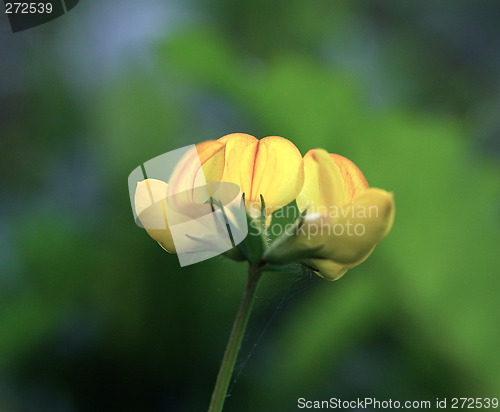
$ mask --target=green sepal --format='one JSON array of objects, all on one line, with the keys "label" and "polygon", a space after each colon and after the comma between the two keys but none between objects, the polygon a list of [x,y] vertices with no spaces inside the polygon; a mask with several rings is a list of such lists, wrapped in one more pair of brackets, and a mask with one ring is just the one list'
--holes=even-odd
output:
[{"label": "green sepal", "polygon": [[[303,211],[295,220],[290,230],[284,232],[276,238],[265,252],[263,258],[270,263],[280,265],[284,265],[299,261],[310,257],[316,252],[320,250],[323,246],[313,246],[303,242],[296,234],[297,230],[301,227],[304,221],[305,211]],[[301,242],[300,247],[295,247],[297,242]]]},{"label": "green sepal", "polygon": [[247,257],[251,265],[258,265],[261,260],[265,250],[267,247],[267,240],[265,236],[265,220],[262,226],[262,217],[253,218],[247,214],[248,234],[243,243],[243,246],[246,251]]}]

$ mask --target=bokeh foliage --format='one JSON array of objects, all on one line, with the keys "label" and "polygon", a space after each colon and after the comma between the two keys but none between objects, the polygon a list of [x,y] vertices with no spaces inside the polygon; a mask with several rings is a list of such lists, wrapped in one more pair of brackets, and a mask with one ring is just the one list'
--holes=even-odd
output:
[{"label": "bokeh foliage", "polygon": [[[371,184],[394,192],[398,211],[393,231],[368,260],[334,284],[310,277],[307,273],[265,275],[226,411],[292,411],[299,397],[319,399],[366,397],[406,400],[469,396],[500,396],[500,316],[498,267],[499,221],[498,109],[500,30],[493,22],[500,10],[496,2],[424,1],[409,5],[394,1],[372,2],[233,2],[193,3],[185,23],[142,45],[148,50],[147,59],[123,59],[104,80],[75,82],[56,61],[75,54],[47,47],[46,54],[25,45],[25,59],[31,63],[14,92],[3,85],[0,104],[5,110],[1,120],[2,189],[0,305],[0,410],[69,411],[196,411],[206,407],[232,320],[245,280],[245,267],[219,258],[183,269],[132,222],[126,181],[129,172],[145,160],[185,145],[239,131],[257,136],[280,135],[292,140],[304,154],[309,148],[321,147],[354,160]],[[39,44],[60,45],[52,31],[25,33]],[[92,26],[75,35],[67,22],[54,25],[57,34],[85,38]],[[83,40],[83,54],[98,61],[97,45]],[[96,9],[80,6],[91,22]]]}]

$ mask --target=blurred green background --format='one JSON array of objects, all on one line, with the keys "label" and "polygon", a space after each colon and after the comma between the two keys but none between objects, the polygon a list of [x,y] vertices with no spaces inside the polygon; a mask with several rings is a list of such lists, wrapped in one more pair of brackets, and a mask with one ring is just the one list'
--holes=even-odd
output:
[{"label": "blurred green background", "polygon": [[293,141],[303,153],[317,146],[348,157],[360,167],[371,185],[394,191],[398,211],[393,231],[366,262],[333,284],[307,274],[267,274],[262,282],[225,411],[296,411],[298,397],[313,399],[375,397],[380,400],[433,400],[437,397],[500,397],[500,271],[498,265],[500,222],[500,4],[497,0],[388,1],[262,1],[83,1],[68,14],[46,25],[15,34],[10,33],[5,14],[0,21],[0,411],[153,411],[205,411],[245,279],[245,266],[219,258],[183,268],[133,223],[126,178],[137,165],[164,152],[233,132],[246,132],[256,136],[281,135]]}]

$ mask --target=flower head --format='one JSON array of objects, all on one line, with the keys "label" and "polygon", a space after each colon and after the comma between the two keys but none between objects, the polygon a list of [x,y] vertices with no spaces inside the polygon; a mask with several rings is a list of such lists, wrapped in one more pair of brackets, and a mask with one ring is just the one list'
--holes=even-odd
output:
[{"label": "flower head", "polygon": [[[303,159],[298,149],[288,140],[274,135],[259,140],[249,134],[233,133],[216,140],[203,142],[185,153],[177,163],[168,180],[148,179],[138,182],[134,197],[137,216],[151,237],[170,253],[200,253],[199,244],[212,252],[205,256],[214,256],[232,248],[231,258],[281,265],[297,262],[306,265],[326,279],[337,280],[348,270],[364,261],[392,227],[395,208],[392,193],[376,188],[370,188],[364,176],[357,166],[347,158],[318,149],[309,150]],[[239,245],[247,234],[247,225],[258,220],[264,235],[273,212],[294,201],[302,214],[291,231],[285,232],[269,246],[266,237],[261,235],[258,241],[245,241],[247,245]],[[248,251],[257,245],[257,256]],[[180,236],[175,236],[179,231],[180,223],[184,225]],[[249,214],[243,217],[240,208],[244,199],[243,215]]]}]

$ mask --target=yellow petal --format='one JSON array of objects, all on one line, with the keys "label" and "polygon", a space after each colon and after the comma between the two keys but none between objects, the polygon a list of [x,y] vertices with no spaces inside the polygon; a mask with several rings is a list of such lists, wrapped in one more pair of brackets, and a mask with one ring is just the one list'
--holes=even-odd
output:
[{"label": "yellow petal", "polygon": [[255,155],[254,166],[251,186],[249,200],[257,202],[260,201],[260,194],[264,198],[266,205],[270,212],[282,207],[294,200],[299,193],[303,185],[304,178],[303,161],[300,153],[293,143],[286,139],[276,136],[271,136],[260,140]]},{"label": "yellow petal", "polygon": [[213,182],[220,182],[223,173],[225,153],[225,147],[222,143],[215,141],[207,141],[197,145],[186,152],[178,162],[173,171],[169,181],[169,190],[168,195],[170,204],[182,208],[193,203],[203,203],[210,197],[209,184]]},{"label": "yellow petal", "polygon": [[209,141],[206,141],[196,145],[196,146],[206,183],[221,182],[223,174],[225,161],[225,146],[223,143],[213,140]]},{"label": "yellow petal", "polygon": [[135,195],[135,210],[138,218],[148,234],[162,246],[166,250],[170,253],[175,253],[175,247],[170,230],[168,225],[166,201],[168,186],[165,182],[155,179],[147,179],[137,184]]},{"label": "yellow petal", "polygon": [[332,157],[324,149],[312,149],[304,157],[304,169],[305,175],[303,187],[297,198],[297,205],[301,211],[307,208],[308,213],[324,213],[331,206],[344,204],[347,200],[344,178],[339,167]]},{"label": "yellow petal", "polygon": [[314,256],[332,260],[345,265],[354,264],[367,257],[376,244],[390,231],[394,218],[395,208],[392,194],[380,189],[372,188],[365,191],[351,202],[336,210],[330,212],[337,215],[327,219],[323,216],[316,216],[306,217],[306,223],[309,227],[305,228],[306,232],[314,227],[317,232],[320,224],[318,238],[314,243],[321,241],[324,247]]},{"label": "yellow petal", "polygon": [[317,274],[326,279],[332,281],[337,280],[345,274],[349,268],[337,263],[327,259],[307,259],[302,262],[311,267],[315,270]]},{"label": "yellow petal", "polygon": [[296,198],[303,184],[304,177],[303,162],[300,152],[289,140],[276,136],[271,136],[258,140],[254,137],[246,134],[230,134],[218,140],[226,145],[226,160],[223,181],[235,183],[239,185],[245,196],[247,210],[253,215],[255,211],[260,211],[260,194],[264,197],[266,205],[266,211],[268,215],[277,209],[289,203]]},{"label": "yellow petal", "polygon": [[350,160],[340,155],[334,154],[330,154],[331,159],[332,158],[339,169],[344,182],[345,198],[347,203],[361,194],[363,192],[369,188],[368,184],[363,174],[355,164]]},{"label": "yellow petal", "polygon": [[248,196],[248,192],[251,187],[251,183],[255,154],[258,144],[258,139],[250,135],[241,133],[234,133],[222,137],[216,141],[225,145],[225,163],[222,181],[234,183],[240,186],[242,192]]},{"label": "yellow petal", "polygon": [[168,195],[179,193],[189,193],[190,190],[194,188],[197,177],[201,168],[201,163],[195,146],[185,153],[177,163],[169,179],[168,191]]},{"label": "yellow petal", "polygon": [[369,256],[375,246],[390,230],[394,217],[394,203],[392,194],[376,188],[371,188],[364,192],[352,202],[338,208],[330,208],[330,215],[316,213],[311,215],[306,215],[293,231],[277,239],[264,254],[264,258],[272,263],[283,264],[306,259],[327,259],[341,266],[352,267],[359,264]]}]

